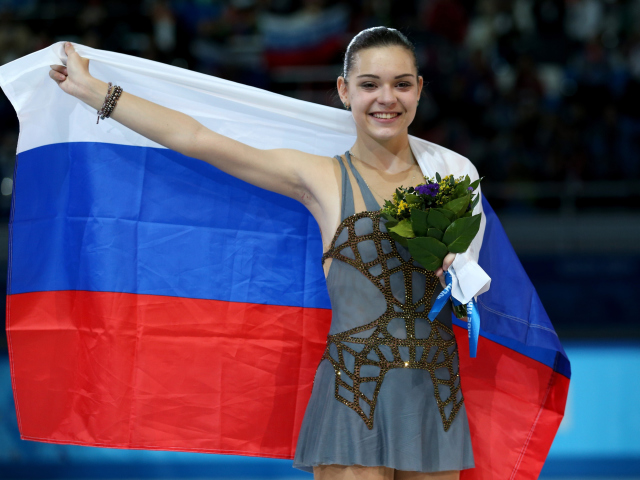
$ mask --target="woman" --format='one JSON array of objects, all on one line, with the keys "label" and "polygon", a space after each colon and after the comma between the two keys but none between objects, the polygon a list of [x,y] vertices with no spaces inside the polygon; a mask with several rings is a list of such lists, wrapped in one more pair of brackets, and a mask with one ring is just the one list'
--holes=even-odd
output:
[{"label": "woman", "polygon": [[[353,115],[358,135],[353,147],[342,156],[324,157],[289,149],[259,150],[208,130],[192,118],[123,92],[111,117],[136,132],[179,153],[206,161],[230,174],[255,185],[297,199],[309,209],[320,226],[324,251],[324,269],[332,303],[333,317],[325,354],[318,368],[311,397],[300,433],[294,466],[313,472],[316,478],[459,478],[459,471],[474,466],[465,407],[459,385],[457,348],[451,328],[451,310],[445,307],[433,325],[425,318],[438,291],[437,284],[456,257],[450,253],[434,276],[414,263],[405,249],[391,241],[377,212],[384,199],[390,198],[398,185],[420,184],[423,176],[409,145],[408,128],[415,114],[423,84],[411,43],[396,30],[378,27],[357,34],[346,51],[344,74],[336,81],[340,98]],[[50,75],[66,93],[75,96],[97,110],[101,108],[108,85],[88,74],[88,60],[82,58],[66,43],[67,67],[53,66]]]}]

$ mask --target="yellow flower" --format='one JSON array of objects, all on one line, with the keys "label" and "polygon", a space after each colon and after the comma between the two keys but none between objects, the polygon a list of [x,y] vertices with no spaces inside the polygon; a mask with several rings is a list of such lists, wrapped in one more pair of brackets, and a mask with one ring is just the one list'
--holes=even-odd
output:
[{"label": "yellow flower", "polygon": [[402,213],[402,211],[406,209],[408,206],[408,204],[403,200],[399,202],[398,209],[398,213]]}]

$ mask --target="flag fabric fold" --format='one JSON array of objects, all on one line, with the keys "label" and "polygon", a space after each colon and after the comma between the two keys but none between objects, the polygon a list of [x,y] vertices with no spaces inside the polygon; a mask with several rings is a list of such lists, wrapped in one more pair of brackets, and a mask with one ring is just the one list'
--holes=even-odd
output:
[{"label": "flag fabric fold", "polygon": [[[62,42],[0,67],[0,85],[18,113],[20,129],[11,212],[7,305],[7,329],[15,403],[22,439],[48,442],[112,447],[191,451],[291,458],[332,317],[321,264],[322,244],[317,224],[302,204],[235,179],[208,164],[161,147],[112,120],[95,123],[95,111],[61,91],[48,76],[49,65],[62,63]],[[465,479],[536,479],[563,415],[570,375],[569,362],[537,295],[488,202],[483,198],[484,221],[477,264],[491,277],[491,289],[477,297],[482,329],[476,359],[470,359],[463,322],[456,321],[463,391],[469,417],[476,468],[462,472]],[[89,58],[93,76],[121,85],[128,92],[188,114],[210,129],[262,149],[287,147],[331,157],[350,148],[357,134],[349,112],[316,105],[170,66],[77,45],[79,55]],[[476,172],[466,159],[440,146],[412,137],[411,146],[426,174]]]}]

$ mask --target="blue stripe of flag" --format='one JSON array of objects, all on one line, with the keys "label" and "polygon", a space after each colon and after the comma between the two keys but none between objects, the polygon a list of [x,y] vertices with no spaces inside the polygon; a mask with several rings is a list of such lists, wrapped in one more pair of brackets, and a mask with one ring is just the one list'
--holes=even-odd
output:
[{"label": "blue stripe of flag", "polygon": [[83,290],[178,296],[239,302],[320,308],[331,308],[321,267],[322,243],[317,225],[304,206],[287,197],[255,187],[224,173],[207,163],[164,149],[96,143],[64,143],[40,147],[18,155],[15,191],[15,207],[11,245],[13,262],[9,293],[58,290]]}]

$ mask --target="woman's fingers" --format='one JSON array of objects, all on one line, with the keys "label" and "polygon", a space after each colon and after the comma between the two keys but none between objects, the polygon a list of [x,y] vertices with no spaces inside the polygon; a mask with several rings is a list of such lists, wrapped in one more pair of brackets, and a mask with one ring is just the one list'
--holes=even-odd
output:
[{"label": "woman's fingers", "polygon": [[436,271],[435,273],[439,280],[443,288],[446,287],[446,283],[444,275],[444,271],[442,267],[437,270]]},{"label": "woman's fingers", "polygon": [[435,273],[444,289],[446,286],[446,282],[444,272],[448,270],[455,258],[456,254],[454,253],[450,253],[445,256],[443,262],[443,266],[436,271]]},{"label": "woman's fingers", "polygon": [[51,69],[49,73],[50,77],[55,80],[55,81],[60,82],[64,81],[67,77],[67,72],[66,67],[57,65],[50,65]]},{"label": "woman's fingers", "polygon": [[67,75],[67,67],[62,65],[50,65],[51,69],[56,71],[65,75]]},{"label": "woman's fingers", "polygon": [[64,81],[66,78],[67,77],[63,74],[53,70],[50,70],[49,75],[52,79],[59,83],[60,82]]},{"label": "woman's fingers", "polygon": [[67,55],[68,56],[74,53],[75,53],[75,49],[71,43],[69,42],[65,42],[64,48],[65,52]]},{"label": "woman's fingers", "polygon": [[445,257],[443,261],[443,267],[442,267],[444,271],[448,270],[455,258],[456,254],[454,253],[450,253],[445,256]]},{"label": "woman's fingers", "polygon": [[83,76],[88,73],[89,67],[89,59],[81,57],[75,50],[74,46],[69,42],[65,42],[65,50],[67,57],[66,65],[68,69],[65,73],[73,77],[74,75]]},{"label": "woman's fingers", "polygon": [[[49,76],[59,84],[67,79],[68,73],[68,68],[64,65],[50,65],[51,71],[50,69]],[[70,54],[75,52],[75,50],[69,42],[65,42],[64,48],[68,58]]]}]

